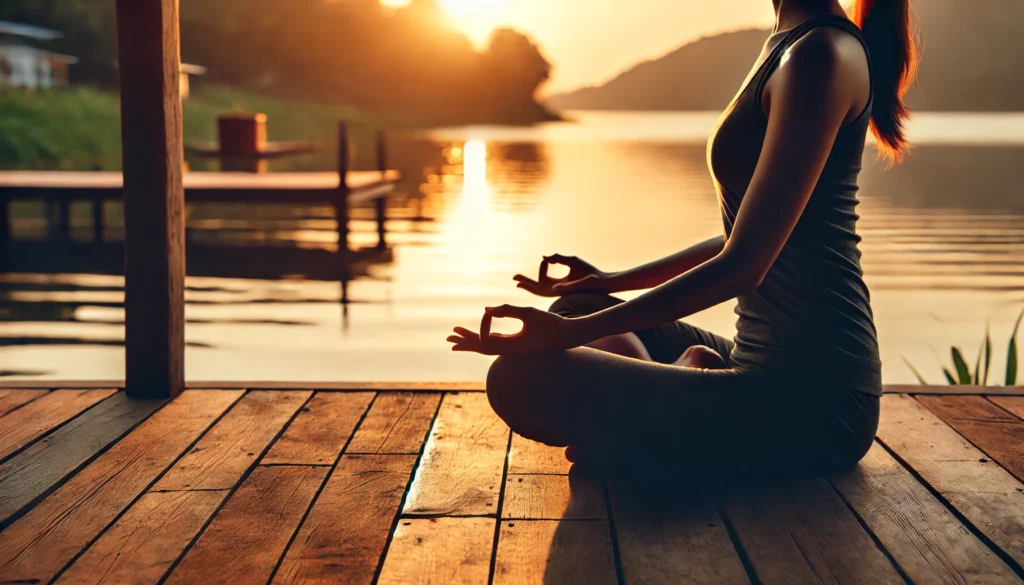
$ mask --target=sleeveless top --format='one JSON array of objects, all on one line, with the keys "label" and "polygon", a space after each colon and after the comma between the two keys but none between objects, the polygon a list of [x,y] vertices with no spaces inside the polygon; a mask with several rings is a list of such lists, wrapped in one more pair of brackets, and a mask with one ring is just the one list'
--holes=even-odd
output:
[{"label": "sleeveless top", "polygon": [[[856,232],[858,182],[873,98],[859,117],[840,128],[823,170],[803,213],[776,260],[757,289],[738,298],[736,345],[730,357],[733,367],[766,371],[789,379],[793,374],[818,386],[845,388],[881,396],[881,369],[876,330],[860,263],[859,238]],[[733,225],[756,166],[767,131],[767,118],[762,107],[763,89],[787,50],[810,31],[821,26],[841,27],[867,47],[859,29],[847,19],[832,14],[809,20],[788,31],[772,36],[765,45],[766,54],[720,119],[708,143],[708,161],[718,194],[727,238],[731,235]]]}]

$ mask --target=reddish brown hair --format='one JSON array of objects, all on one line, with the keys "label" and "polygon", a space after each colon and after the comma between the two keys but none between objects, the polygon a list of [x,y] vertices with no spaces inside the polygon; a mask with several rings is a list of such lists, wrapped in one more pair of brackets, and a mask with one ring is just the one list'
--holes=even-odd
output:
[{"label": "reddish brown hair", "polygon": [[900,161],[908,148],[905,132],[905,123],[911,113],[903,100],[905,93],[913,82],[917,71],[918,55],[909,0],[856,0],[853,12],[853,20],[861,29],[866,40],[871,57],[871,65],[874,87],[874,103],[871,115],[871,130],[878,140],[879,153],[896,162]]}]

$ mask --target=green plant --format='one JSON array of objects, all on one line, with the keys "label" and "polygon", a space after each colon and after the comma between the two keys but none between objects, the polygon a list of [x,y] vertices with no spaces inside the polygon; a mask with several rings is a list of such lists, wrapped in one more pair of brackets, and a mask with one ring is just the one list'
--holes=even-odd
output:
[{"label": "green plant", "polygon": [[[985,338],[981,346],[972,372],[959,347],[953,346],[951,350],[953,369],[943,367],[943,372],[950,385],[988,385],[992,351],[992,343],[989,329],[987,326]],[[1009,386],[1016,385],[1018,374],[1018,352],[1017,335],[1024,313],[1023,309],[1015,323],[1008,345],[1004,385]],[[904,357],[904,361],[922,385],[929,384],[911,362]]]}]

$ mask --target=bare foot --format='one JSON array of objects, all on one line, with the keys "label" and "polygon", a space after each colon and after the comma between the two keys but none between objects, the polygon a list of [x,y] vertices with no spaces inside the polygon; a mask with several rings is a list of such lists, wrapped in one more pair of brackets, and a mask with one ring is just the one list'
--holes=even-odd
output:
[{"label": "bare foot", "polygon": [[702,369],[727,369],[728,365],[725,360],[718,352],[707,346],[696,345],[688,348],[674,364],[679,366]]}]

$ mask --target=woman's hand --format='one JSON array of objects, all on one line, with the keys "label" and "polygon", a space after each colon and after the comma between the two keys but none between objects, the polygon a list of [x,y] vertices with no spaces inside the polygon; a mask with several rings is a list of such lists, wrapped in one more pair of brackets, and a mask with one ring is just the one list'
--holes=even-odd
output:
[{"label": "woman's hand", "polygon": [[[543,257],[540,267],[538,279],[534,280],[518,273],[513,279],[518,283],[517,287],[542,297],[555,297],[570,293],[581,292],[606,292],[608,275],[585,261],[573,256],[565,256],[557,254]],[[559,279],[553,279],[548,276],[548,268],[551,264],[562,265],[569,268],[569,273],[566,277]]]},{"label": "woman's hand", "polygon": [[[452,351],[465,351],[491,355],[520,354],[577,347],[590,342],[582,320],[565,318],[555,314],[533,308],[505,305],[484,310],[480,334],[459,326],[454,329],[455,335],[448,336],[447,341],[453,344]],[[494,334],[490,333],[491,320],[495,317],[516,319],[524,323],[521,332],[512,335]]]}]

